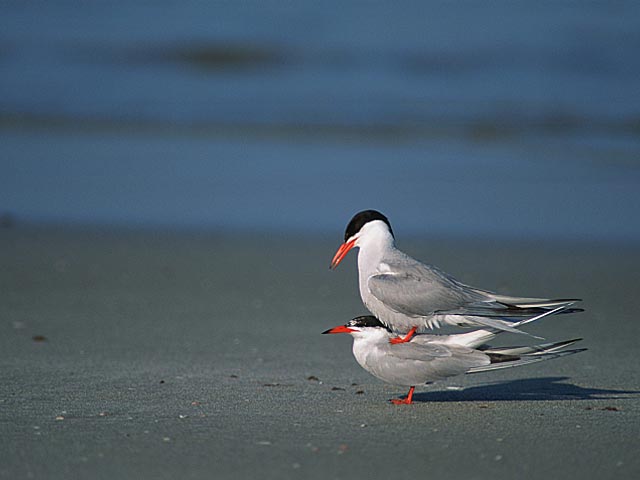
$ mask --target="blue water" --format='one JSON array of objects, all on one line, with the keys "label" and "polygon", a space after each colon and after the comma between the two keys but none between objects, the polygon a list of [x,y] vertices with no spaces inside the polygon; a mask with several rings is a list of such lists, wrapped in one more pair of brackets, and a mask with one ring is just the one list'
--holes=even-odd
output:
[{"label": "blue water", "polygon": [[304,232],[341,232],[353,212],[372,207],[388,213],[398,233],[640,241],[640,2],[393,2],[238,2],[13,2],[0,4],[0,211],[20,220]]}]

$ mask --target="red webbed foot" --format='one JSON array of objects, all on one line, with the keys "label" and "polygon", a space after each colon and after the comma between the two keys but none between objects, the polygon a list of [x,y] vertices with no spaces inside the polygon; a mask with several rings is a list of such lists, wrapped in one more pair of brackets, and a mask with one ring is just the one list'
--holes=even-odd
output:
[{"label": "red webbed foot", "polygon": [[417,331],[417,327],[412,327],[407,334],[403,337],[395,337],[390,339],[389,342],[392,344],[396,344],[409,342],[413,337]]},{"label": "red webbed foot", "polygon": [[412,403],[412,399],[415,387],[411,386],[409,391],[406,397],[404,398],[392,399],[389,401],[395,405],[410,404]]}]

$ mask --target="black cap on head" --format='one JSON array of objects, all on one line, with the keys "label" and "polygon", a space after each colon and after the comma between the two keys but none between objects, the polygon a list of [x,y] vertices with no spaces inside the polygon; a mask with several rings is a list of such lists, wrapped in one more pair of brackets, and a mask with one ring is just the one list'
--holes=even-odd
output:
[{"label": "black cap on head", "polygon": [[389,221],[385,215],[375,210],[366,210],[358,213],[352,218],[347,226],[345,233],[345,242],[359,231],[368,222],[376,220],[381,220],[388,226],[392,236],[394,235]]},{"label": "black cap on head", "polygon": [[349,321],[345,326],[358,327],[378,327],[383,328],[388,330],[387,326],[386,326],[377,318],[374,316],[368,315],[366,316],[362,316],[356,317]]}]

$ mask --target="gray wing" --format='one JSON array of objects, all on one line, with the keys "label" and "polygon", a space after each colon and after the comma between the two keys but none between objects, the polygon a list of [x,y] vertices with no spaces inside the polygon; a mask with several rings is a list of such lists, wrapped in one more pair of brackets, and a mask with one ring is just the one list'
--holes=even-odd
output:
[{"label": "gray wing", "polygon": [[372,295],[394,311],[411,316],[428,316],[438,313],[450,313],[464,316],[469,308],[469,315],[473,315],[477,311],[484,311],[485,302],[495,303],[483,293],[474,290],[462,284],[438,269],[415,262],[404,263],[399,265],[389,264],[389,272],[371,276],[368,280],[368,288]]},{"label": "gray wing", "polygon": [[488,365],[491,361],[486,354],[466,347],[442,345],[416,342],[419,336],[410,342],[389,346],[388,355],[403,361],[404,368],[410,368],[409,364],[413,364],[415,368],[428,368],[431,376],[444,378],[464,373],[470,369]]},{"label": "gray wing", "polygon": [[[409,342],[398,344],[388,344],[386,347],[386,354],[390,356],[404,360],[409,360],[430,361],[437,358],[448,358],[453,356],[453,348],[450,346],[421,341],[421,335],[417,335]],[[465,350],[471,351],[470,348]]]},{"label": "gray wing", "polygon": [[[427,266],[408,257],[395,264],[389,263],[389,272],[371,276],[368,280],[368,287],[372,295],[392,310],[410,316],[453,315],[468,317],[479,317],[505,319],[516,319],[534,316],[558,306],[569,305],[576,301],[575,299],[561,299],[555,300],[536,298],[514,297],[499,295],[492,292],[467,286],[433,266]],[[498,328],[503,328],[493,322],[480,320],[479,323]]]}]

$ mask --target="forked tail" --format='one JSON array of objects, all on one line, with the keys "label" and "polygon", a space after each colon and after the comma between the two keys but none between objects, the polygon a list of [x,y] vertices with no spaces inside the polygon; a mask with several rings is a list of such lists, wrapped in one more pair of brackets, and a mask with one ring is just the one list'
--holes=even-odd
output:
[{"label": "forked tail", "polygon": [[491,363],[488,365],[471,368],[467,373],[475,373],[514,367],[551,359],[558,358],[587,350],[586,348],[566,350],[561,350],[566,347],[572,345],[581,340],[581,338],[552,343],[548,343],[532,346],[505,347],[487,348],[482,351],[489,356]]},{"label": "forked tail", "polygon": [[[505,330],[494,328],[485,328],[466,333],[450,335],[445,343],[466,346],[472,348],[476,348],[492,339]],[[564,313],[568,310],[569,312],[574,303],[567,303],[534,316],[525,318],[521,320],[511,323],[510,326],[515,329],[524,325],[558,313]]]}]

